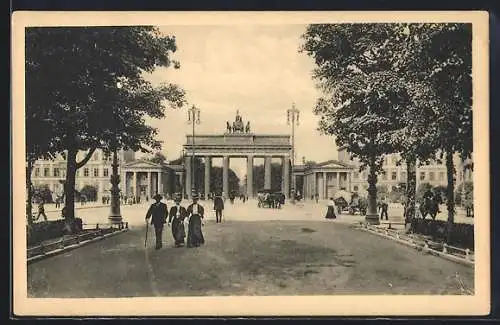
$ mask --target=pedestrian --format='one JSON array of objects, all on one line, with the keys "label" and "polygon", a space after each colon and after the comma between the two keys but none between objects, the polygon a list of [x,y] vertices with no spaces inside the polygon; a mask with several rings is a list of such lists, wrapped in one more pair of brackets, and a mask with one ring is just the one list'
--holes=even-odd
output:
[{"label": "pedestrian", "polygon": [[385,220],[388,220],[388,204],[387,199],[385,196],[382,198],[381,205],[381,214],[380,219],[383,220],[385,215]]},{"label": "pedestrian", "polygon": [[214,208],[216,216],[216,223],[218,223],[222,222],[222,214],[224,207],[224,203],[222,197],[219,195],[217,195],[214,199]]},{"label": "pedestrian", "polygon": [[316,203],[318,203],[319,198],[319,194],[317,193],[316,192],[315,197]]},{"label": "pedestrian", "polygon": [[44,201],[43,198],[39,204],[38,209],[38,215],[36,219],[37,220],[39,219],[41,215],[44,217],[44,221],[47,221],[47,217],[45,213],[44,205]]},{"label": "pedestrian", "polygon": [[158,249],[162,248],[163,245],[162,240],[162,236],[164,225],[166,222],[168,214],[168,209],[165,203],[161,202],[163,196],[156,194],[153,198],[155,201],[149,208],[146,215],[146,222],[148,222],[151,217],[151,224],[154,226],[155,230],[156,244],[155,248]]},{"label": "pedestrian", "polygon": [[335,203],[332,197],[330,197],[327,204],[327,210],[325,218],[330,219],[336,219],[335,210]]},{"label": "pedestrian", "polygon": [[201,227],[205,224],[203,223],[204,211],[204,207],[197,203],[199,198],[198,194],[194,194],[192,198],[193,202],[187,209],[188,217],[189,219],[188,228],[187,247],[198,247],[204,244],[204,238]]},{"label": "pedestrian", "polygon": [[188,214],[186,208],[180,205],[181,201],[181,196],[177,195],[174,199],[175,204],[170,210],[168,224],[169,228],[171,226],[172,233],[175,243],[175,247],[179,247],[184,246],[185,236],[186,236],[185,232],[184,221]]}]

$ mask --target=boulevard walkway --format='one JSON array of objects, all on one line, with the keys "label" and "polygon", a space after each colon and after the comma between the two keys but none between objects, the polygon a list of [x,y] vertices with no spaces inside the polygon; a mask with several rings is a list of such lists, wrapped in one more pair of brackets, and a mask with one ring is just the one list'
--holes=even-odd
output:
[{"label": "boulevard walkway", "polygon": [[[473,292],[474,277],[472,268],[419,252],[378,236],[352,228],[351,223],[361,216],[342,215],[336,220],[323,219],[324,207],[307,205],[285,208],[281,210],[259,209],[251,201],[244,204],[238,201],[232,206],[228,204],[223,224],[216,224],[212,212],[208,215],[204,228],[206,246],[192,249],[172,247],[173,241],[169,228],[164,234],[167,246],[158,251],[153,249],[154,234],[150,227],[147,248],[144,247],[145,231],[144,215],[147,206],[124,206],[121,211],[132,227],[129,232],[53,257],[28,265],[28,294],[33,297],[124,297],[214,295],[279,295],[350,294],[461,294]],[[78,210],[85,222],[107,219],[108,208]]]}]

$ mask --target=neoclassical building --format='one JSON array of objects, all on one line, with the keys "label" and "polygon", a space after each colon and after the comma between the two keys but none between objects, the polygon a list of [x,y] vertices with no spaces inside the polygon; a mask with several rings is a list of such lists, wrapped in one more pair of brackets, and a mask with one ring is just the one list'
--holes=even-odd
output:
[{"label": "neoclassical building", "polygon": [[303,195],[304,199],[314,199],[317,193],[319,199],[323,200],[334,196],[337,190],[341,190],[352,191],[352,183],[351,179],[353,167],[347,163],[336,160],[330,160],[325,162],[320,163],[309,166],[300,165],[294,166],[294,177],[296,177],[296,183],[298,184],[302,183],[302,189],[298,189]]},{"label": "neoclassical building", "polygon": [[127,197],[140,197],[142,200],[151,198],[157,193],[170,198],[175,193],[182,192],[182,185],[184,177],[184,166],[180,165],[171,165],[163,163],[161,164],[142,159],[128,162],[121,167],[121,182],[120,187],[123,195]]}]

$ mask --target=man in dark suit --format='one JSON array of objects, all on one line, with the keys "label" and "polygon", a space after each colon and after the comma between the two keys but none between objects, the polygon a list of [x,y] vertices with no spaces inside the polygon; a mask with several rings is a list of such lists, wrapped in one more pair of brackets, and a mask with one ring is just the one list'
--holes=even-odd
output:
[{"label": "man in dark suit", "polygon": [[161,202],[162,196],[157,194],[152,198],[156,201],[150,207],[147,212],[146,217],[146,222],[148,222],[151,217],[151,224],[155,227],[156,247],[154,248],[158,249],[162,248],[162,234],[164,225],[166,222],[168,214],[168,209],[166,204]]},{"label": "man in dark suit", "polygon": [[222,212],[224,208],[224,203],[222,197],[219,195],[217,195],[214,199],[214,208],[216,216],[216,223],[220,223],[222,220]]}]

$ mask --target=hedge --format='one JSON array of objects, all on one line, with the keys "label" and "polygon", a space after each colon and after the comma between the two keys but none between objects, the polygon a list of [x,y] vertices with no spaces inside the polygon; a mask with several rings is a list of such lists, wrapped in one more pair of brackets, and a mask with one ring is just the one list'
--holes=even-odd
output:
[{"label": "hedge", "polygon": [[[433,241],[440,242],[446,242],[447,236],[447,229],[448,225],[447,221],[416,218],[415,218],[411,222],[411,231],[415,233],[433,237]],[[474,225],[459,223],[452,224],[451,233],[451,240],[446,244],[462,248],[468,248],[474,251]]]},{"label": "hedge", "polygon": [[82,219],[76,218],[72,220],[61,219],[50,221],[45,221],[32,224],[31,229],[27,225],[28,243],[27,241],[28,246],[34,245],[46,240],[57,238],[67,234],[73,234],[78,233],[82,231],[83,227]]}]

